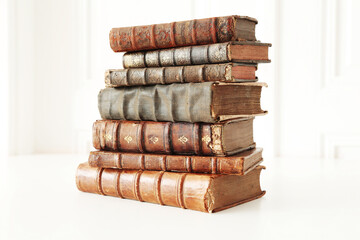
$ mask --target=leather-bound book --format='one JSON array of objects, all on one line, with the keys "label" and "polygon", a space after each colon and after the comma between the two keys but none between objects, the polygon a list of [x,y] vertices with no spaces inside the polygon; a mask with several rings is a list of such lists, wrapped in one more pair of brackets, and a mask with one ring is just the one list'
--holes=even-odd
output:
[{"label": "leather-bound book", "polygon": [[190,156],[184,155],[171,155],[149,154],[124,152],[96,151],[90,152],[88,163],[93,167],[112,168],[130,170],[140,170],[163,171],[177,172],[200,173],[227,174],[235,174],[242,175],[246,174],[257,166],[262,162],[262,148],[256,148],[235,155],[224,157],[198,156],[194,155]]},{"label": "leather-bound book", "polygon": [[209,213],[222,210],[243,203],[259,198],[266,193],[260,189],[260,173],[263,167],[259,166],[244,176],[236,175],[227,175],[184,173],[179,173],[158,171],[124,170],[105,168],[90,167],[87,162],[79,165],[76,175],[76,182],[77,186],[80,191],[141,201],[195,210]]},{"label": "leather-bound book", "polygon": [[111,30],[109,35],[110,45],[114,52],[136,51],[143,50],[158,49],[196,45],[200,45],[232,41],[241,41],[245,40],[254,41],[256,40],[255,33],[255,25],[257,24],[257,20],[249,17],[233,16],[227,16],[225,17],[217,17],[160,24],[141,26],[114,28]]},{"label": "leather-bound book", "polygon": [[203,82],[240,82],[257,81],[255,74],[257,66],[255,65],[244,65],[228,63],[226,64],[214,64],[204,65],[184,66],[168,67],[144,68],[108,70],[105,74],[105,83],[107,87],[117,87],[128,86],[147,85],[161,84],[182,83],[188,83],[192,82],[196,83]]},{"label": "leather-bound book", "polygon": [[253,118],[241,118],[212,124],[208,123],[165,122],[140,121],[104,120],[98,120],[93,125],[93,145],[96,150],[105,150],[145,153],[180,154],[191,155],[191,154],[200,155],[213,155],[220,156],[231,155],[254,147],[253,132]]},{"label": "leather-bound book", "polygon": [[202,83],[186,83],[180,84],[141,86],[113,88],[108,88],[101,90],[98,96],[98,106],[102,119],[131,120],[164,121],[179,122],[203,122],[212,123],[240,117],[249,116],[262,115],[267,112],[261,109],[260,105],[261,89],[267,84],[254,82],[248,83],[240,83],[218,84],[210,82]]},{"label": "leather-bound book", "polygon": [[233,62],[244,63],[263,63],[270,62],[268,55],[268,49],[272,44],[256,42],[243,41],[241,42],[232,42],[193,46],[173,48],[149,51],[129,52],[124,54],[123,59],[123,67],[126,68],[162,67],[171,66],[197,65]]}]

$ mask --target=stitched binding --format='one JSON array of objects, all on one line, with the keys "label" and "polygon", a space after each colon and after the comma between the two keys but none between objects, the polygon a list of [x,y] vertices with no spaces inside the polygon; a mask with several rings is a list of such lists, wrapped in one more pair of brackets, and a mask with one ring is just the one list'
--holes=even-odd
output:
[{"label": "stitched binding", "polygon": [[194,123],[193,126],[193,147],[195,148],[193,148],[196,155],[199,155],[200,153],[200,149],[201,139],[199,135],[199,123]]},{"label": "stitched binding", "polygon": [[129,86],[129,76],[130,78],[129,73],[129,69],[125,69],[126,73],[125,84],[125,86]]},{"label": "stitched binding", "polygon": [[184,72],[185,67],[183,66],[182,65],[181,69],[180,73],[181,71],[181,76],[180,83],[185,83]]},{"label": "stitched binding", "polygon": [[131,27],[131,38],[132,48],[133,46],[132,50],[136,50],[138,49],[135,39],[135,27]]},{"label": "stitched binding", "polygon": [[207,63],[212,63],[210,59],[210,52],[209,51],[210,45],[207,45],[206,48],[206,57]]},{"label": "stitched binding", "polygon": [[166,133],[168,137],[167,140],[168,138],[167,144],[168,142],[168,147],[167,151],[170,153],[173,153],[174,152],[174,148],[173,143],[174,143],[173,138],[172,131],[173,133],[173,123],[169,122],[166,125],[166,130],[165,128],[164,134]]},{"label": "stitched binding", "polygon": [[166,156],[162,156],[162,158],[161,167],[162,171],[166,171],[167,170],[166,165],[167,161],[167,157]]},{"label": "stitched binding", "polygon": [[104,168],[99,168],[98,167],[96,180],[97,184],[97,188],[98,192],[102,195],[105,195],[102,189],[101,179],[103,171],[104,171]]},{"label": "stitched binding", "polygon": [[117,146],[117,150],[120,150],[121,148],[120,140],[121,138],[121,133],[120,135],[121,131],[121,125],[119,121],[117,129],[117,142],[116,140]]},{"label": "stitched binding", "polygon": [[114,151],[119,150],[118,147],[118,137],[117,133],[119,128],[120,123],[116,121],[114,122],[113,123],[112,141],[112,147]]},{"label": "stitched binding", "polygon": [[[143,132],[144,125],[144,121],[143,123],[142,121],[138,123],[137,128],[136,136],[137,140],[137,145],[139,152],[143,153],[144,151],[143,145],[144,137],[144,130]],[[141,104],[137,105],[140,106],[140,105]]]},{"label": "stitched binding", "polygon": [[171,25],[170,31],[171,47],[175,47],[176,46],[175,37],[175,22],[172,22]]},{"label": "stitched binding", "polygon": [[155,37],[155,34],[154,30],[155,28],[155,24],[153,24],[152,26],[151,24],[150,39],[151,47],[155,49],[157,48]]},{"label": "stitched binding", "polygon": [[191,38],[192,36],[193,45],[196,45],[197,44],[196,35],[196,31],[195,27],[196,23],[196,20],[192,20],[191,23],[192,21],[192,31]]},{"label": "stitched binding", "polygon": [[141,154],[140,163],[140,168],[141,170],[145,170],[145,161],[144,154]]},{"label": "stitched binding", "polygon": [[107,121],[103,121],[102,123],[103,123],[100,129],[100,133],[101,139],[100,143],[101,149],[105,149],[106,147],[106,131]]},{"label": "stitched binding", "polygon": [[214,17],[211,19],[212,23],[212,27],[210,29],[211,36],[213,43],[217,43],[216,30],[216,19],[218,18]]},{"label": "stitched binding", "polygon": [[156,193],[157,201],[160,205],[164,205],[164,204],[161,198],[161,181],[163,176],[165,172],[162,171],[161,173],[160,171],[156,182]]},{"label": "stitched binding", "polygon": [[121,194],[120,183],[120,176],[122,172],[123,171],[117,171],[117,175],[116,180],[117,182],[116,186],[117,192],[118,197],[123,198],[125,197]]},{"label": "stitched binding", "polygon": [[162,67],[162,71],[161,84],[166,84],[165,73],[165,67]]},{"label": "stitched binding", "polygon": [[140,171],[137,172],[135,176],[134,190],[136,199],[139,201],[143,202],[142,198],[141,198],[139,186],[140,181],[140,177],[142,173],[141,169]]},{"label": "stitched binding", "polygon": [[215,157],[213,158],[211,158],[211,170],[212,168],[211,172],[214,174],[217,173],[217,159],[219,158]]},{"label": "stitched binding", "polygon": [[185,173],[186,174],[182,174],[180,178],[178,178],[176,189],[177,189],[177,200],[178,204],[180,207],[185,209],[186,208],[184,203],[183,188],[184,181],[187,174]]},{"label": "stitched binding", "polygon": [[187,172],[191,173],[192,171],[191,161],[191,157],[186,157],[186,168]]}]

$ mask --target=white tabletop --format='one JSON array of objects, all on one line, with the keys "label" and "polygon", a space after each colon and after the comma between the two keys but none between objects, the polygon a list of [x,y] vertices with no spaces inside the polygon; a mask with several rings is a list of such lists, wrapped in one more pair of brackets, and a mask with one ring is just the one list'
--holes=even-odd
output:
[{"label": "white tabletop", "polygon": [[360,239],[360,185],[359,162],[311,159],[264,159],[268,170],[263,171],[261,182],[263,189],[267,190],[267,194],[262,198],[218,213],[210,214],[170,207],[79,192],[75,184],[75,173],[78,163],[87,160],[87,156],[71,155],[34,155],[9,158],[6,170],[7,183],[2,185],[0,203],[1,216],[0,239],[95,239],[99,240],[108,239],[132,238],[144,239],[181,238],[198,237],[202,239],[225,239],[231,236],[240,239]]}]

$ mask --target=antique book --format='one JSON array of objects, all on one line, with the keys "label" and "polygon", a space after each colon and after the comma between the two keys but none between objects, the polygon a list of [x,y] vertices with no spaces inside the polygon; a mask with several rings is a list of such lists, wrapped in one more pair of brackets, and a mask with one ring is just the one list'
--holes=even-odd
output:
[{"label": "antique book", "polygon": [[200,45],[232,41],[241,41],[245,40],[252,41],[256,41],[255,32],[255,25],[257,24],[257,20],[249,17],[235,16],[227,16],[223,17],[216,17],[203,19],[199,19],[177,22],[140,26],[113,28],[109,34],[110,45],[114,52],[125,52],[155,49],[159,49],[195,45]]},{"label": "antique book", "polygon": [[259,198],[266,193],[260,189],[260,172],[265,167],[259,166],[245,175],[228,175],[185,173],[181,173],[158,171],[124,170],[105,168],[90,167],[88,163],[79,164],[76,175],[76,181],[77,187],[80,191],[141,201],[196,210],[209,213],[222,210],[243,203]]},{"label": "antique book", "polygon": [[95,149],[130,152],[147,153],[180,154],[188,155],[192,154],[199,155],[213,155],[220,156],[231,155],[254,147],[253,132],[253,118],[240,118],[212,124],[208,123],[165,122],[140,121],[104,120],[98,120],[93,125],[93,145]]},{"label": "antique book", "polygon": [[233,62],[248,63],[256,63],[271,62],[268,58],[268,49],[272,44],[247,41],[241,41],[239,42],[231,42],[202,45],[183,47],[165,49],[148,51],[130,52],[124,54],[123,59],[123,67],[126,68],[162,67],[169,66],[175,66],[194,65],[209,64]]},{"label": "antique book", "polygon": [[229,63],[225,64],[214,64],[202,65],[184,66],[168,67],[146,68],[121,69],[107,70],[105,74],[105,83],[106,87],[113,87],[132,86],[143,85],[166,84],[176,83],[205,82],[240,82],[257,81],[255,74],[257,66],[255,65],[244,65]]},{"label": "antique book", "polygon": [[132,87],[106,88],[100,91],[98,98],[98,105],[100,114],[103,119],[132,120],[137,120],[183,122],[203,122],[212,123],[240,117],[262,115],[267,112],[261,109],[260,105],[261,89],[267,84],[254,82],[248,83],[238,83],[218,84],[211,82],[206,82],[202,83],[190,83],[163,85],[137,86]]},{"label": "antique book", "polygon": [[230,156],[225,157],[203,156],[191,155],[193,156],[181,155],[166,155],[122,152],[100,151],[90,152],[88,161],[90,166],[94,167],[111,168],[130,170],[142,170],[161,171],[202,173],[225,174],[235,174],[242,175],[246,174],[257,166],[262,162],[262,148],[255,148]]}]

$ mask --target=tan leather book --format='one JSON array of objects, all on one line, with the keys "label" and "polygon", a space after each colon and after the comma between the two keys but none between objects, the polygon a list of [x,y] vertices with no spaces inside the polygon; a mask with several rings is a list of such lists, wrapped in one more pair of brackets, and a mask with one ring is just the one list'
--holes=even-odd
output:
[{"label": "tan leather book", "polygon": [[184,46],[199,45],[232,41],[242,41],[247,40],[252,41],[256,41],[255,32],[255,25],[257,24],[257,20],[253,18],[233,15],[235,16],[216,17],[203,19],[197,19],[185,21],[159,24],[140,26],[113,28],[110,32],[109,37],[110,45],[114,52],[137,51],[141,50],[160,49]]},{"label": "tan leather book", "polygon": [[241,41],[239,42],[233,42],[221,43],[183,47],[164,49],[148,51],[132,52],[125,53],[123,57],[123,68],[165,67],[170,66],[178,66],[195,65],[225,63],[229,62],[246,63],[265,63],[270,62],[268,55],[268,49],[272,44],[249,41]]},{"label": "tan leather book", "polygon": [[251,148],[255,146],[253,138],[253,117],[249,118],[240,118],[219,123],[202,123],[168,122],[138,121],[106,120],[98,120],[93,124],[92,133],[93,145],[96,150],[106,150],[145,153],[180,154],[191,155],[214,155],[219,156],[232,155]]},{"label": "tan leather book", "polygon": [[209,82],[203,83],[184,83],[180,84],[176,83],[165,85],[138,86],[130,87],[108,88],[101,90],[98,96],[98,106],[102,119],[127,120],[158,121],[181,122],[199,122],[212,123],[242,117],[257,116],[267,113],[261,109],[260,102],[262,86],[268,86],[264,83],[251,82],[247,83],[226,83],[220,84]]},{"label": "tan leather book", "polygon": [[224,157],[199,156],[193,155],[192,156],[180,155],[150,154],[106,151],[96,151],[90,152],[88,163],[91,167],[113,168],[129,170],[140,170],[163,171],[198,173],[229,174],[235,174],[242,175],[246,174],[257,166],[262,162],[262,148],[255,148],[232,156]]},{"label": "tan leather book", "polygon": [[191,173],[179,173],[158,171],[124,170],[105,168],[90,167],[88,163],[84,163],[79,165],[76,175],[76,181],[77,187],[80,191],[141,201],[177,207],[211,213],[225,209],[262,197],[266,193],[260,189],[260,172],[265,167],[259,166],[244,176],[234,175],[201,174]]},{"label": "tan leather book", "polygon": [[215,64],[201,65],[185,66],[167,67],[145,68],[119,69],[115,69],[107,70],[105,74],[105,83],[106,87],[138,86],[145,85],[164,84],[183,83],[215,82],[252,82],[257,80],[255,73],[257,66],[248,64],[244,65],[232,63],[228,63],[226,64]]}]

